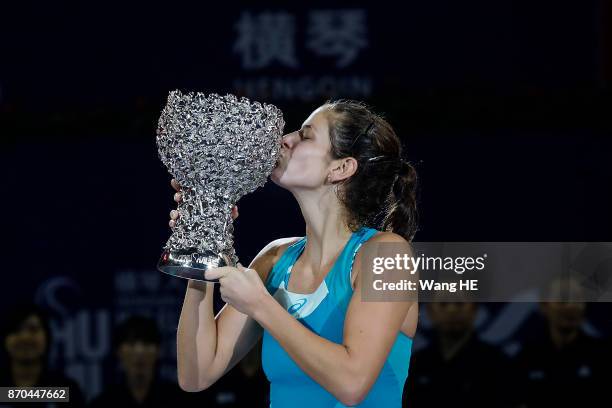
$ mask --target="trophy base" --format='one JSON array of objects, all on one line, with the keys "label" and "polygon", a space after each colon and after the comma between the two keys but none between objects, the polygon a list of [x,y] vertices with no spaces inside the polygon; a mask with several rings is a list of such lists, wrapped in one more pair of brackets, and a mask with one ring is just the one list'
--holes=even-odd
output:
[{"label": "trophy base", "polygon": [[205,278],[204,273],[208,270],[225,266],[236,266],[234,265],[228,265],[224,257],[209,251],[203,253],[195,250],[175,252],[165,250],[162,254],[158,263],[157,269],[162,272],[174,276],[182,278],[206,282],[218,283],[218,279],[209,280]]}]

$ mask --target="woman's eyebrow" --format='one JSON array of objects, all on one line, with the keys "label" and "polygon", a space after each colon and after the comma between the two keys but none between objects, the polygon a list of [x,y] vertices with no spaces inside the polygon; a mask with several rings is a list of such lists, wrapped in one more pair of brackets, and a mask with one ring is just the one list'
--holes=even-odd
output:
[{"label": "woman's eyebrow", "polygon": [[309,129],[313,131],[316,135],[316,128],[312,125],[303,125],[301,129],[301,130],[305,129]]}]

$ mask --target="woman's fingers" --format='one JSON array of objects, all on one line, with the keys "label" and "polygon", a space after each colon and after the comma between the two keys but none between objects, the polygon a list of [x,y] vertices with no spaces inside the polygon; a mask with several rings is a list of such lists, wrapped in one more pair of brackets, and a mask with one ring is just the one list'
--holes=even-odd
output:
[{"label": "woman's fingers", "polygon": [[[182,193],[180,192],[181,188],[177,180],[173,178],[171,181],[171,186],[177,191],[174,195],[173,198],[175,202],[180,203],[182,200]],[[169,224],[170,228],[174,228],[176,225],[176,220],[177,220],[179,216],[179,212],[176,210],[172,210],[170,213],[170,217]]]},{"label": "woman's fingers", "polygon": [[170,228],[174,228],[176,225],[176,220],[177,220],[179,216],[179,212],[176,210],[172,210],[170,213],[170,217],[169,224]]},{"label": "woman's fingers", "polygon": [[234,206],[232,209],[232,215],[231,213],[232,219],[234,219],[235,220],[239,215],[237,206]]},{"label": "woman's fingers", "polygon": [[177,191],[174,195],[174,202],[175,200],[178,204],[182,199],[181,187],[179,184],[177,180],[173,178],[171,181],[171,186]]}]

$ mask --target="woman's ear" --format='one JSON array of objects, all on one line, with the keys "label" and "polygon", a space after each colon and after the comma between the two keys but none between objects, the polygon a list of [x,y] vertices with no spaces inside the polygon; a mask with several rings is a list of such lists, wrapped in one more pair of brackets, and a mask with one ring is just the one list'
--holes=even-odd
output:
[{"label": "woman's ear", "polygon": [[341,181],[347,179],[357,172],[358,164],[357,160],[352,157],[345,158],[334,160],[333,166],[331,170],[331,174],[328,179],[333,182]]}]

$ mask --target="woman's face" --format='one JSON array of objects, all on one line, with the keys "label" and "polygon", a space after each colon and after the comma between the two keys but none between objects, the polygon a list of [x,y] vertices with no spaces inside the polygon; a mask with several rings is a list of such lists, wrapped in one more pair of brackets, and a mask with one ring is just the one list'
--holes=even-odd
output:
[{"label": "woman's face", "polygon": [[5,340],[5,347],[12,360],[34,360],[42,358],[45,352],[47,335],[39,317],[35,315],[31,315],[22,323],[19,329],[9,334]]},{"label": "woman's face", "polygon": [[127,341],[121,344],[118,350],[118,356],[124,369],[128,375],[133,378],[140,376],[147,376],[153,373],[157,359],[158,359],[160,350],[158,345],[154,343],[146,342],[139,340],[134,341]]},{"label": "woman's face", "polygon": [[316,188],[323,185],[328,174],[331,161],[330,152],[331,145],[329,139],[328,121],[326,113],[321,106],[311,114],[303,124],[300,130],[284,135],[282,143],[281,156],[271,175],[271,180],[276,184],[286,189],[301,188]]}]

